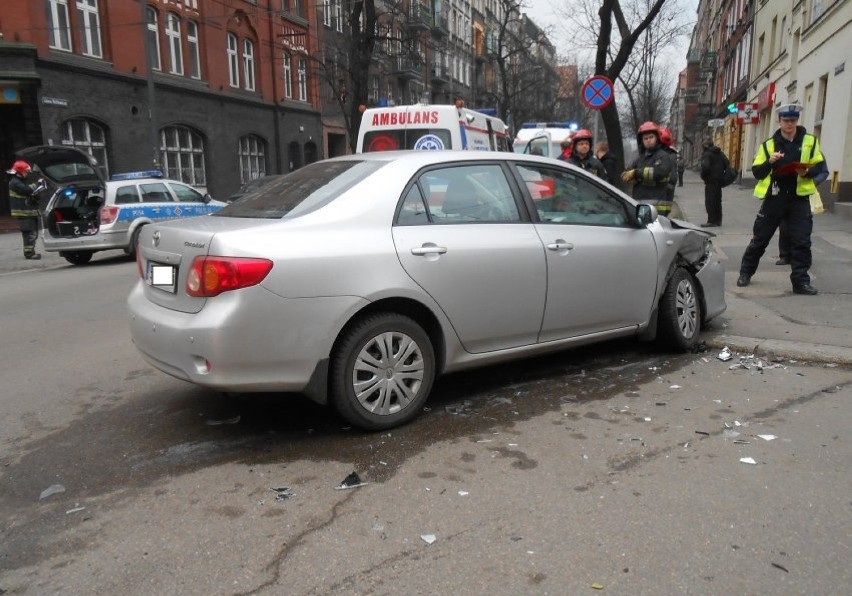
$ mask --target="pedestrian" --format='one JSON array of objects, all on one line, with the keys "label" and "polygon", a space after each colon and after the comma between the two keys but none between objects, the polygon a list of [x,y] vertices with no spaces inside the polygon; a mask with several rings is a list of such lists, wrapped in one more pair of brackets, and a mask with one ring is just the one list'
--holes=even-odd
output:
[{"label": "pedestrian", "polygon": [[703,144],[700,175],[705,187],[705,207],[707,214],[707,221],[701,224],[701,227],[719,227],[722,223],[722,188],[724,180],[724,174],[730,163],[726,155],[713,143],[712,139],[706,139]]},{"label": "pedestrian", "polygon": [[828,177],[827,165],[820,149],[819,140],[798,123],[803,106],[795,102],[781,105],[778,112],[779,127],[774,134],[757,148],[752,170],[757,182],[754,193],[762,202],[753,226],[753,236],[743,256],[737,283],[738,288],[748,286],[769,243],[779,225],[785,225],[791,269],[790,278],[794,294],[816,295],[819,291],[810,284],[809,269],[812,263],[811,240],[813,221],[809,198],[816,190],[816,185]]},{"label": "pedestrian", "polygon": [[679,153],[677,160],[677,165],[676,163],[677,170],[678,186],[683,188],[683,179],[685,168],[685,163],[683,157]]},{"label": "pedestrian", "polygon": [[611,184],[615,186],[620,186],[620,178],[618,170],[617,161],[616,157],[609,151],[609,147],[607,141],[601,141],[596,144],[595,153],[597,158],[603,164],[606,171],[606,180]]},{"label": "pedestrian", "polygon": [[563,161],[568,161],[570,158],[573,145],[572,141],[570,139],[566,139],[560,142],[561,153],[556,159]]},{"label": "pedestrian", "polygon": [[[675,163],[675,168],[679,154],[673,145],[673,137],[670,130],[662,126],[659,130],[660,142],[664,149]],[[668,200],[673,203],[675,194],[676,178],[673,171],[668,182]]]},{"label": "pedestrian", "polygon": [[591,149],[593,138],[591,132],[585,129],[581,129],[572,136],[572,152],[568,162],[589,172],[601,178],[605,179],[606,175],[606,171],[604,166],[598,158],[593,155]]},{"label": "pedestrian", "polygon": [[39,222],[38,199],[35,193],[39,183],[28,183],[27,179],[32,173],[32,168],[28,163],[22,160],[14,161],[12,168],[6,172],[10,176],[9,185],[9,193],[11,216],[17,220],[23,239],[23,253],[25,258],[29,260],[36,260],[41,259],[41,254],[36,251],[36,243],[38,236]]},{"label": "pedestrian", "polygon": [[633,183],[633,197],[638,201],[653,205],[661,215],[670,215],[673,203],[669,198],[668,188],[670,177],[674,175],[675,165],[671,157],[664,149],[660,141],[659,130],[656,124],[650,121],[642,124],[637,131],[637,145],[639,149],[639,155],[630,166],[622,175],[622,180],[626,183]]}]

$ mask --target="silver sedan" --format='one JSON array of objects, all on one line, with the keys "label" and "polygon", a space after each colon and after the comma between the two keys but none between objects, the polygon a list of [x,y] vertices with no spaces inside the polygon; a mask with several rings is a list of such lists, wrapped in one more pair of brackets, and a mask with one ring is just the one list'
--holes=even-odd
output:
[{"label": "silver sedan", "polygon": [[439,374],[625,336],[654,339],[667,349],[688,350],[696,345],[702,325],[725,310],[723,269],[713,249],[709,231],[664,217],[582,170],[555,160],[511,153],[446,151],[360,154],[321,161],[280,177],[208,217],[151,224],[142,229],[137,255],[140,277],[129,298],[132,338],[150,364],[180,379],[218,390],[238,392],[293,391],[332,406],[349,422],[366,430],[385,429],[407,422],[420,412]]}]

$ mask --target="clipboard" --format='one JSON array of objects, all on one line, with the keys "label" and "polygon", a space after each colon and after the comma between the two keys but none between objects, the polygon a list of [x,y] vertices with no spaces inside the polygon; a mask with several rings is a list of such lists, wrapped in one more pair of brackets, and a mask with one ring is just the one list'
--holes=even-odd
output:
[{"label": "clipboard", "polygon": [[786,175],[797,174],[796,170],[800,168],[804,168],[808,169],[810,166],[809,164],[800,162],[792,162],[779,167],[772,172],[776,175]]}]

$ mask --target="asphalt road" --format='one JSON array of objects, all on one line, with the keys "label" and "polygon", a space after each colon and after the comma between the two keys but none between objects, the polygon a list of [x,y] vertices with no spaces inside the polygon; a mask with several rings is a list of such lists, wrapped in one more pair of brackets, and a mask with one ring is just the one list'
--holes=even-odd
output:
[{"label": "asphalt road", "polygon": [[[747,352],[719,361],[718,349],[687,355],[661,354],[650,345],[620,342],[443,378],[419,420],[389,433],[367,434],[345,427],[334,414],[294,395],[226,397],[178,381],[148,368],[129,342],[123,301],[136,277],[135,263],[105,253],[82,269],[58,262],[0,273],[0,370],[5,381],[0,426],[0,592],[92,594],[329,594],[572,594],[602,590],[617,594],[709,594],[848,593],[852,504],[850,480],[852,371],[844,367],[796,362],[756,362]],[[367,484],[346,491],[334,488],[354,470]],[[271,489],[287,487],[293,496],[279,502]],[[57,484],[65,490],[39,498]]]}]

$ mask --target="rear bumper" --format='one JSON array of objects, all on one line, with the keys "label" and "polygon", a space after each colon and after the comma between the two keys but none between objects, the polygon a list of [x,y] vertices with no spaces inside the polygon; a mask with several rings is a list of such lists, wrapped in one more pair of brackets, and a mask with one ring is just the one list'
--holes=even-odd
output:
[{"label": "rear bumper", "polygon": [[96,234],[71,238],[54,237],[49,232],[45,231],[42,238],[45,251],[49,252],[70,251],[97,251],[117,249],[127,249],[129,242],[127,230],[119,230],[113,231],[101,230]]},{"label": "rear bumper", "polygon": [[243,392],[280,391],[306,392],[312,384],[312,376],[319,363],[328,358],[337,334],[348,319],[368,302],[353,296],[291,299],[283,298],[259,286],[226,293],[208,300],[199,313],[186,313],[165,308],[151,302],[146,296],[144,282],[138,282],[128,298],[131,335],[137,348],[152,366],[174,377],[217,390]]}]

